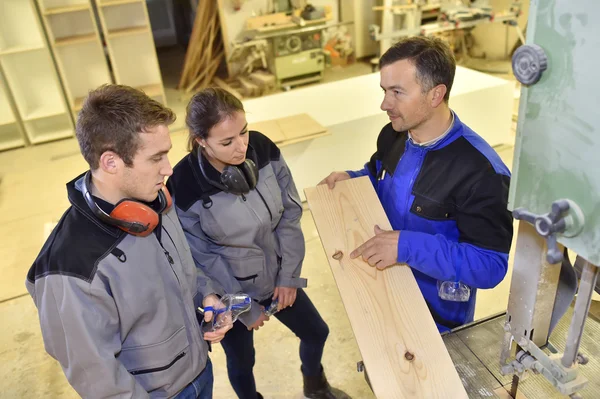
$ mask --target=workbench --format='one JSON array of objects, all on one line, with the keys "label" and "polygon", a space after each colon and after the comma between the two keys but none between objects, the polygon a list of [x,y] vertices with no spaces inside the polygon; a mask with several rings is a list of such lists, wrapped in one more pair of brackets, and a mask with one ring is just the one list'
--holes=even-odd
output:
[{"label": "workbench", "polygon": [[[470,398],[509,398],[508,392],[512,381],[512,376],[501,376],[499,363],[505,317],[504,313],[462,326],[452,331],[442,334],[443,339]],[[580,366],[581,373],[589,380],[587,387],[581,391],[582,398],[600,398],[600,323],[598,318],[588,315],[580,350],[584,354],[590,359],[588,364]],[[531,374],[520,380],[518,392],[528,399],[543,399],[566,398],[557,392],[547,380],[541,375]],[[550,336],[550,343],[559,353],[564,351],[566,338],[573,309],[569,308]],[[504,386],[505,392],[499,391]],[[546,347],[545,352],[550,353]]]}]

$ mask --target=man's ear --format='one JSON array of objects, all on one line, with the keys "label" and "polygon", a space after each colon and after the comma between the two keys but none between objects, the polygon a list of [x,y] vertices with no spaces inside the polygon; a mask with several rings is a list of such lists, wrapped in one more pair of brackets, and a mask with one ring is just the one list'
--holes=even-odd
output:
[{"label": "man's ear", "polygon": [[435,86],[431,91],[431,106],[434,108],[438,107],[440,104],[444,102],[444,98],[447,92],[447,87],[443,84],[442,84]]},{"label": "man's ear", "polygon": [[99,162],[99,168],[109,174],[116,174],[118,171],[124,164],[121,158],[115,153],[111,151],[105,151],[101,156]]}]

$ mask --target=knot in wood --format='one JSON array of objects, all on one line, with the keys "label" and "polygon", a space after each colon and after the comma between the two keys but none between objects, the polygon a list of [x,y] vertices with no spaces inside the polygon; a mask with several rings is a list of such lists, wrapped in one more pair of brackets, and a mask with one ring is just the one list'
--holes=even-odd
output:
[{"label": "knot in wood", "polygon": [[405,359],[409,361],[412,361],[414,358],[414,354],[410,353],[412,352],[406,351],[404,355]]},{"label": "knot in wood", "polygon": [[332,255],[332,258],[336,260],[341,260],[343,256],[343,252],[338,250]]}]

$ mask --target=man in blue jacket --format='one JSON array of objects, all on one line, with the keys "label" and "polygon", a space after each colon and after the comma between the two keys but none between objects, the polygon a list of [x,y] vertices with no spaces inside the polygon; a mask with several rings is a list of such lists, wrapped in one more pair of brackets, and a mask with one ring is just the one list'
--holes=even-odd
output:
[{"label": "man in blue jacket", "polygon": [[397,263],[404,263],[410,266],[439,330],[443,332],[473,320],[477,288],[492,288],[502,281],[506,273],[513,230],[512,216],[507,209],[510,172],[497,154],[485,140],[465,125],[449,107],[448,101],[455,73],[455,61],[449,47],[438,38],[412,37],[395,44],[380,59],[380,82],[385,95],[380,109],[387,112],[390,122],[380,132],[375,153],[361,171],[334,172],[321,182],[333,189],[335,182],[361,176],[369,176],[394,230],[384,231],[375,226],[375,236],[353,251],[351,258],[360,256],[371,265],[382,269]]}]

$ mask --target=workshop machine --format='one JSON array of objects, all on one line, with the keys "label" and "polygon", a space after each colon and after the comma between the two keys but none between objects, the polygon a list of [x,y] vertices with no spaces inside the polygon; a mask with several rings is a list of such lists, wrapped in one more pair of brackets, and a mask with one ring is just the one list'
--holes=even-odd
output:
[{"label": "workshop machine", "polygon": [[[517,49],[512,60],[514,74],[523,85],[509,201],[509,206],[515,218],[520,220],[511,289],[504,327],[505,334],[501,354],[501,373],[514,375],[511,393],[516,394],[519,379],[525,373],[535,373],[543,376],[559,393],[576,398],[583,389],[590,398],[600,398],[600,390],[596,381],[594,389],[584,390],[590,381],[581,373],[589,361],[599,355],[597,346],[591,354],[581,350],[582,337],[589,331],[585,329],[592,296],[597,286],[600,261],[600,212],[598,197],[600,193],[600,116],[596,109],[598,104],[597,93],[600,87],[596,72],[600,66],[597,52],[600,47],[600,27],[593,20],[600,6],[597,1],[540,0],[530,2],[526,44]],[[549,334],[572,303],[576,290],[577,296],[562,353],[547,353]],[[565,247],[577,254],[574,268],[569,261]],[[600,335],[595,329],[595,340],[600,341]]]},{"label": "workshop machine", "polygon": [[313,28],[306,32],[301,31],[279,35],[273,38],[274,69],[279,85],[284,87],[292,81],[298,82],[299,78],[306,82],[321,80],[325,64],[324,54],[322,48],[322,28]]},{"label": "workshop machine", "polygon": [[526,43],[516,50],[512,59],[513,73],[522,86],[508,208],[519,221],[513,258],[514,264],[507,311],[442,334],[445,344],[470,398],[600,398],[600,302],[591,305],[594,292],[600,293],[598,278],[600,261],[600,113],[597,109],[600,81],[597,76],[600,65],[600,25],[595,23],[600,7],[598,0],[531,0]]}]

